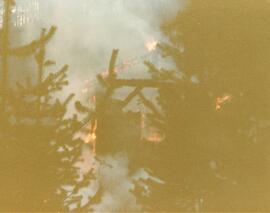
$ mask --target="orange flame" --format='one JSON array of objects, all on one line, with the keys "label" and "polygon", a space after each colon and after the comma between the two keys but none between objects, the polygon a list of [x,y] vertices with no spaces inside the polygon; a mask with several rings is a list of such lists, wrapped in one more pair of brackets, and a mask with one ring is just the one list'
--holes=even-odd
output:
[{"label": "orange flame", "polygon": [[149,52],[151,52],[155,50],[156,50],[156,49],[158,42],[157,40],[153,39],[152,40],[145,43],[145,46]]},{"label": "orange flame", "polygon": [[96,95],[92,96],[92,101],[93,107],[95,110],[96,106],[96,96],[94,96]]},{"label": "orange flame", "polygon": [[81,137],[85,144],[92,144],[92,152],[95,156],[96,152],[96,142],[97,134],[96,136],[97,124],[97,119],[95,119],[91,121],[87,128],[91,129],[90,130],[90,131],[87,135],[83,134],[81,134]]},{"label": "orange flame", "polygon": [[91,126],[90,133],[92,140],[93,149],[93,153],[96,153],[96,142],[97,134],[96,136],[97,124],[97,119],[94,119],[94,121],[92,125]]},{"label": "orange flame", "polygon": [[146,121],[145,114],[141,112],[141,140],[145,140],[152,143],[159,143],[163,141],[165,137],[164,134],[161,133],[160,130],[157,129],[153,127],[148,127],[150,126],[146,125]]},{"label": "orange flame", "polygon": [[95,134],[97,129],[97,119],[94,119],[94,121],[92,125],[91,124],[91,129],[90,130],[92,134]]},{"label": "orange flame", "polygon": [[155,129],[152,128],[151,127],[150,132],[147,138],[146,137],[147,141],[154,143],[158,143],[163,142],[161,141],[165,138],[164,137],[160,132]]},{"label": "orange flame", "polygon": [[227,102],[231,100],[232,98],[232,96],[230,95],[226,95],[222,97],[217,97],[215,107],[216,110],[220,110],[222,105]]}]

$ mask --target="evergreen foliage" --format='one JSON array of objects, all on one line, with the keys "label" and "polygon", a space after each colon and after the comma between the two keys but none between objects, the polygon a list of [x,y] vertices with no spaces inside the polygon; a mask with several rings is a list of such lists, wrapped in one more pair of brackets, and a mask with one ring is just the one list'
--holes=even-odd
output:
[{"label": "evergreen foliage", "polygon": [[[0,139],[1,145],[0,151],[1,171],[0,185],[1,190],[0,195],[0,211],[63,211],[68,210],[68,202],[80,204],[80,199],[75,200],[67,200],[68,196],[76,195],[80,185],[86,185],[90,179],[90,174],[85,174],[85,178],[80,177],[78,170],[73,164],[78,161],[81,151],[82,140],[74,138],[75,133],[79,131],[82,125],[75,114],[70,118],[66,117],[67,107],[74,95],[70,94],[66,99],[62,101],[56,97],[57,92],[61,92],[66,85],[68,85],[67,74],[68,66],[66,65],[58,71],[49,71],[56,62],[46,59],[46,43],[51,39],[57,29],[53,26],[49,31],[43,30],[39,39],[25,46],[11,49],[9,41],[9,33],[11,14],[11,10],[15,2],[11,0],[4,0],[4,12],[3,27],[1,35],[1,81]],[[17,57],[29,57],[34,56],[33,60],[37,65],[37,70],[32,72],[38,72],[38,79],[25,79],[25,82],[16,82],[15,86],[11,86],[12,79],[9,79],[9,59],[14,56]],[[63,186],[73,186],[74,190],[71,192],[66,190]],[[15,72],[20,72],[19,66]]]},{"label": "evergreen foliage", "polygon": [[[159,209],[178,211],[194,210],[211,211],[261,211],[270,210],[269,197],[270,190],[268,182],[269,176],[269,146],[268,142],[270,125],[269,120],[269,53],[269,3],[265,1],[256,2],[251,0],[228,1],[216,0],[191,0],[184,11],[180,12],[175,18],[163,24],[162,28],[164,33],[168,36],[169,42],[158,45],[164,57],[172,57],[176,67],[174,72],[163,70],[158,70],[152,63],[146,63],[152,76],[157,79],[164,79],[168,77],[175,82],[174,86],[165,86],[160,88],[158,100],[165,114],[165,124],[163,128],[166,134],[166,139],[161,156],[154,164],[156,172],[168,183],[168,187],[172,185],[171,190],[159,190],[161,194],[166,192],[166,201],[171,201],[162,206],[154,205],[155,210]],[[164,195],[156,199],[156,203],[161,204]]]}]

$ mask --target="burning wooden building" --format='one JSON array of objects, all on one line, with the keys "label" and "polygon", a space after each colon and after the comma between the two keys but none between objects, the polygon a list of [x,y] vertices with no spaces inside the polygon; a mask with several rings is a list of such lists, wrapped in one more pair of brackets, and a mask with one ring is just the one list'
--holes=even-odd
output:
[{"label": "burning wooden building", "polygon": [[[157,80],[147,79],[123,79],[117,78],[117,73],[114,68],[118,52],[118,50],[113,50],[113,51],[107,75],[98,75],[98,79],[103,86],[100,92],[96,92],[95,96],[92,99],[94,103],[95,107],[92,109],[84,107],[78,103],[77,107],[80,111],[89,112],[90,116],[89,117],[90,120],[85,127],[84,131],[89,134],[84,137],[86,143],[92,144],[94,154],[103,155],[124,152],[128,154],[130,161],[137,164],[139,159],[143,161],[152,157],[148,153],[148,149],[154,154],[153,150],[162,148],[159,144],[165,139],[165,135],[159,128],[152,125],[148,115],[150,115],[160,122],[164,119],[162,114],[155,105],[154,103],[147,99],[142,90],[145,88],[157,88],[169,84],[168,82],[161,82]],[[120,89],[125,87],[129,87],[133,89],[123,100],[117,99],[112,96],[116,89]],[[141,104],[145,110],[143,111],[137,110],[127,110],[127,106],[136,98],[140,100]]]}]

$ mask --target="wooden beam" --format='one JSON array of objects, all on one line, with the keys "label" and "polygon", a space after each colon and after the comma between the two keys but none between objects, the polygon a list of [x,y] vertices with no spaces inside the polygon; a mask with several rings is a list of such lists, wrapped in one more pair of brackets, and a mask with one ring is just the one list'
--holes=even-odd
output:
[{"label": "wooden beam", "polygon": [[157,88],[165,86],[170,86],[174,85],[174,83],[168,82],[164,82],[156,80],[148,79],[116,79],[109,83],[113,86],[112,87],[118,88],[116,87],[125,87],[123,86],[132,87],[148,87]]},{"label": "wooden beam", "polygon": [[119,50],[118,49],[114,49],[113,48],[112,53],[109,65],[108,74],[109,74],[108,76],[108,80],[110,81],[114,79],[115,79],[116,76],[115,69],[116,62],[118,55]]},{"label": "wooden beam", "polygon": [[145,98],[145,96],[140,92],[139,91],[139,96],[143,102],[144,105],[148,108],[161,119],[163,120],[164,118],[164,116],[160,113],[159,112],[156,108],[152,102]]},{"label": "wooden beam", "polygon": [[128,105],[133,98],[139,94],[142,89],[141,87],[137,87],[136,89],[132,91],[122,103],[121,109],[122,107],[122,109],[127,105]]}]

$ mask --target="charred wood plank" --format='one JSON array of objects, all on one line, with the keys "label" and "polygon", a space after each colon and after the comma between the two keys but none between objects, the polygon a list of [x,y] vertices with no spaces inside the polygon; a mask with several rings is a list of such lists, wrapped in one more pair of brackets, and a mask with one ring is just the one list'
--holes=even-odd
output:
[{"label": "charred wood plank", "polygon": [[147,87],[158,88],[166,86],[172,86],[175,84],[171,82],[168,82],[160,81],[149,79],[116,79],[110,83],[114,88],[127,86],[128,87]]},{"label": "charred wood plank", "polygon": [[109,65],[108,74],[109,74],[108,76],[108,80],[110,81],[116,78],[115,68],[116,62],[118,55],[119,50],[118,49],[114,49],[113,48],[112,53]]},{"label": "charred wood plank", "polygon": [[122,103],[121,109],[122,107],[122,109],[127,105],[128,105],[133,98],[139,94],[142,89],[142,87],[138,87],[130,93]]},{"label": "charred wood plank", "polygon": [[139,96],[143,102],[146,107],[148,108],[156,115],[161,119],[162,119],[163,121],[164,117],[156,108],[154,104],[150,101],[140,92],[139,91]]}]

